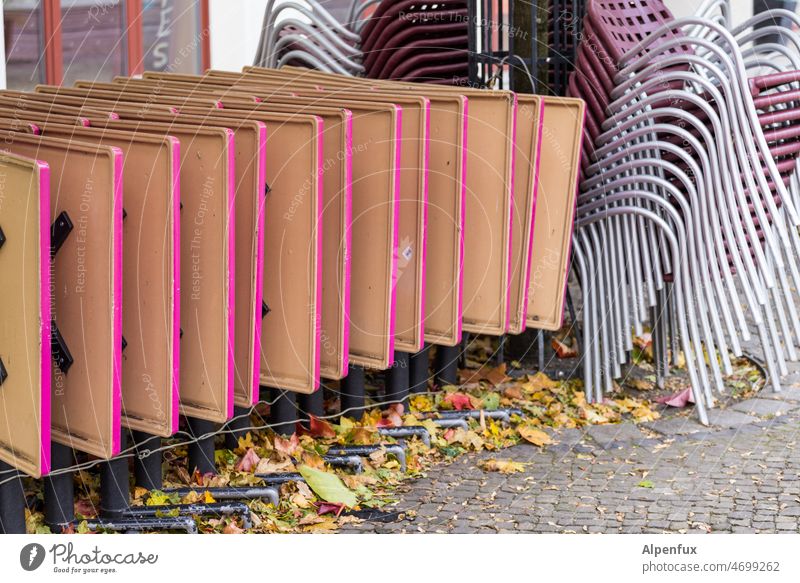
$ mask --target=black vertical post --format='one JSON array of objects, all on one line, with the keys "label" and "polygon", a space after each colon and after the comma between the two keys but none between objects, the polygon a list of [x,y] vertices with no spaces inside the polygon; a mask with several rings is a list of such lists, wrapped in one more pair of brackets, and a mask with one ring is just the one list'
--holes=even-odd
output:
[{"label": "black vertical post", "polygon": [[[132,431],[132,437],[135,449],[134,466],[135,482],[137,486],[144,488],[150,491],[155,490],[161,490],[163,486],[162,461],[162,453],[158,450],[161,446],[161,438],[144,432],[136,431]],[[143,453],[148,453],[148,456],[142,456]]]},{"label": "black vertical post", "polygon": [[459,345],[453,347],[441,346],[437,346],[435,358],[434,374],[435,382],[439,387],[447,385],[458,385],[458,364],[460,349]]},{"label": "black vertical post", "polygon": [[[44,490],[44,506],[45,522],[50,528],[52,532],[61,533],[63,528],[75,520],[74,509],[74,490],[73,471],[45,477],[43,482]],[[51,446],[51,471],[67,469],[74,464],[74,451],[67,446],[53,442]]]},{"label": "black vertical post", "polygon": [[500,366],[505,360],[505,354],[504,352],[507,339],[507,335],[501,335],[499,338],[498,348],[495,354],[494,360],[496,366]]},{"label": "black vertical post", "polygon": [[308,428],[309,417],[313,416],[318,418],[324,416],[324,393],[322,387],[312,394],[298,395],[298,408],[302,423]]},{"label": "black vertical post", "polygon": [[349,365],[347,377],[341,380],[340,385],[340,392],[341,412],[346,417],[359,418],[365,407],[365,373],[362,367],[355,365]]},{"label": "black vertical post", "polygon": [[250,429],[250,420],[249,415],[250,409],[236,406],[234,409],[234,418],[229,421],[225,427],[225,447],[232,450],[238,447],[238,439],[245,437]]},{"label": "black vertical post", "polygon": [[[108,520],[121,519],[130,506],[130,475],[128,457],[116,457],[100,464],[100,500],[101,517]],[[125,450],[127,446],[127,432],[123,429],[121,450]]]},{"label": "black vertical post", "polygon": [[214,423],[210,421],[187,417],[187,424],[188,430],[194,441],[188,445],[188,470],[191,475],[196,469],[202,474],[210,473],[215,475],[216,471],[214,452],[215,452],[214,435],[200,439],[201,436],[210,434],[214,432]]},{"label": "black vertical post", "polygon": [[26,534],[25,512],[26,503],[21,479],[16,469],[4,462],[0,461],[0,534]]},{"label": "black vertical post", "polygon": [[272,395],[270,410],[270,423],[274,431],[281,435],[288,436],[295,433],[298,416],[297,413],[296,394],[291,391],[274,389],[276,390],[271,391]]},{"label": "black vertical post", "polygon": [[538,330],[536,338],[538,354],[537,363],[538,367],[538,371],[543,372],[545,365],[545,348],[544,344],[545,340],[545,335],[543,330]]},{"label": "black vertical post", "polygon": [[410,382],[409,359],[409,353],[396,351],[394,354],[394,361],[391,367],[387,372],[385,395],[385,400],[386,404],[401,403],[406,411],[408,407],[408,398]]},{"label": "black vertical post", "polygon": [[409,359],[409,392],[416,393],[427,392],[429,377],[430,344],[425,344],[422,350],[417,353],[411,355]]}]

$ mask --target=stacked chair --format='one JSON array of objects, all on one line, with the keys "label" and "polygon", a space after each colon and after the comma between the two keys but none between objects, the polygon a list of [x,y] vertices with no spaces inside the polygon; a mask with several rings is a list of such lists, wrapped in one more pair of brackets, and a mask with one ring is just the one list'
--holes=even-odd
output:
[{"label": "stacked chair", "polygon": [[445,0],[429,4],[418,0],[388,1],[353,0],[347,23],[339,23],[317,0],[284,2],[277,6],[274,0],[270,0],[266,7],[261,40],[255,62],[256,66],[277,67],[289,64],[311,67],[320,71],[371,78],[446,84],[462,83],[468,79],[468,8],[465,0]]},{"label": "stacked chair", "polygon": [[707,423],[707,410],[724,390],[724,376],[732,372],[730,353],[739,357],[750,338],[759,341],[773,389],[777,391],[788,360],[796,360],[800,333],[794,293],[800,281],[795,259],[799,250],[796,169],[798,146],[797,37],[784,29],[794,47],[758,42],[776,27],[751,28],[764,19],[786,17],[797,23],[797,17],[782,10],[763,14],[733,30],[727,28],[729,10],[725,1],[711,0],[702,6],[699,16],[676,20],[660,0],[620,2],[591,0],[584,23],[584,41],[579,45],[576,69],[569,81],[570,94],[587,100],[587,116],[574,253],[584,299],[585,382],[589,396],[601,401],[633,351],[632,333],[642,334],[645,322],[651,325],[657,378],[662,386],[669,367],[669,348],[676,363],[680,347],[684,355],[700,420]]},{"label": "stacked chair", "polygon": [[311,67],[319,70],[347,75],[363,75],[364,67],[360,64],[361,52],[358,47],[361,38],[357,33],[338,21],[316,0],[282,2],[276,8],[274,0],[269,0],[266,7],[262,28],[262,34],[254,64],[258,66],[275,67],[291,64]]},{"label": "stacked chair", "polygon": [[416,0],[391,1],[385,0],[378,4],[374,12],[358,31],[362,38],[361,49],[364,55],[365,76],[377,79],[394,79],[406,81],[449,83],[468,78],[468,27],[469,15],[466,1],[448,0],[443,2],[427,3]]}]

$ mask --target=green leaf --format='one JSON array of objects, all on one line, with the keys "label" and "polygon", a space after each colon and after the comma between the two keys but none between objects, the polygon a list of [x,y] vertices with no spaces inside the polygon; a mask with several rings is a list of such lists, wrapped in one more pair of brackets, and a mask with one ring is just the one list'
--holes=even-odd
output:
[{"label": "green leaf", "polygon": [[336,475],[307,466],[303,465],[298,467],[298,471],[303,477],[312,491],[324,501],[332,503],[342,504],[350,508],[354,507],[357,503],[357,497],[344,484]]},{"label": "green leaf", "polygon": [[638,483],[638,487],[645,488],[654,488],[655,484],[651,481],[649,480],[644,480]]},{"label": "green leaf", "polygon": [[500,397],[499,393],[492,392],[485,395],[482,400],[483,404],[483,408],[487,410],[494,410],[498,408],[500,404]]}]

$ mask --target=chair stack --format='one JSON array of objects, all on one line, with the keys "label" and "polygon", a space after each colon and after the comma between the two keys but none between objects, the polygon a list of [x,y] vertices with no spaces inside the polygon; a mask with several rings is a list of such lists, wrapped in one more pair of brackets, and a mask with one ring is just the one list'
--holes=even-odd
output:
[{"label": "chair stack", "polygon": [[773,388],[780,391],[780,376],[786,373],[786,360],[796,360],[800,333],[794,295],[799,280],[795,257],[799,249],[797,201],[797,56],[784,46],[757,42],[775,27],[751,29],[759,20],[796,15],[765,13],[732,31],[727,29],[728,7],[724,1],[707,1],[698,16],[676,20],[660,0],[620,2],[590,0],[575,70],[569,81],[570,94],[587,100],[587,116],[574,256],[584,296],[584,346],[588,347],[584,379],[593,398],[601,401],[633,351],[632,334],[641,335],[647,322],[651,327],[657,379],[662,386],[669,367],[669,352],[677,363],[678,345],[682,349],[700,419],[707,422],[707,409],[725,389],[724,376],[732,373],[730,354],[743,355],[743,345],[753,337],[760,343]]},{"label": "chair stack", "polygon": [[468,78],[468,9],[466,0],[445,0],[434,3],[421,3],[416,0],[393,1],[353,0],[346,25],[341,23],[316,1],[291,1],[275,6],[275,0],[270,0],[266,7],[261,41],[255,62],[257,66],[273,67],[296,65],[309,67],[326,72],[371,78],[446,84],[464,83]]},{"label": "chair stack", "polygon": [[262,26],[262,34],[254,64],[258,66],[271,67],[279,67],[285,65],[307,66],[318,70],[346,75],[360,75],[364,73],[364,67],[360,64],[361,53],[358,47],[360,36],[335,18],[316,0],[299,1],[293,0],[282,2],[276,7],[275,0],[268,0]]},{"label": "chair stack", "polygon": [[361,49],[364,55],[365,76],[370,78],[453,84],[453,80],[464,80],[468,78],[468,29],[469,15],[466,1],[446,0],[442,2],[428,3],[411,0],[395,1],[383,0],[360,28],[359,32],[362,38]]}]

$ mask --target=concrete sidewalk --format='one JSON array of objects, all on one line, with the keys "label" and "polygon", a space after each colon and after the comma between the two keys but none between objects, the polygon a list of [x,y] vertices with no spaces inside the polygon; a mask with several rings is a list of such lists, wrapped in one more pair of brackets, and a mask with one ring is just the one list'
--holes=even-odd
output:
[{"label": "concrete sidewalk", "polygon": [[[800,532],[800,383],[800,377],[789,378],[783,394],[772,394],[768,387],[757,397],[711,413],[712,427],[703,427],[685,412],[668,411],[660,421],[637,426],[631,423],[590,427],[584,430],[566,430],[554,435],[558,443],[542,449],[523,444],[503,451],[467,455],[446,466],[433,468],[428,477],[405,484],[397,507],[403,518],[391,523],[364,522],[345,526],[341,532],[537,533],[596,532],[621,533]],[[525,472],[507,475],[480,470],[477,463],[487,458],[508,459],[529,464]]]}]

